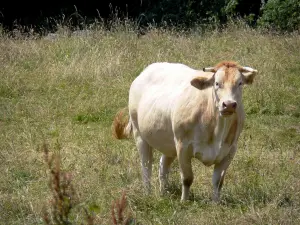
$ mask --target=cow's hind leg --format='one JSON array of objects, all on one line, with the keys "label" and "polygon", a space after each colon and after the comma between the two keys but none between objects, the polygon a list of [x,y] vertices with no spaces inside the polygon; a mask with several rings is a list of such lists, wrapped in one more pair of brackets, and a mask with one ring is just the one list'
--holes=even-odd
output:
[{"label": "cow's hind leg", "polygon": [[161,194],[165,194],[166,190],[168,186],[168,176],[170,168],[170,167],[172,163],[176,157],[170,157],[163,155],[162,156],[160,160],[159,176],[160,182],[160,190]]},{"label": "cow's hind leg", "polygon": [[142,174],[144,185],[148,194],[151,190],[151,180],[152,168],[153,154],[152,149],[148,143],[144,140],[142,138],[139,134],[138,131],[134,131],[134,135],[137,148],[139,151],[141,162],[142,170]]}]

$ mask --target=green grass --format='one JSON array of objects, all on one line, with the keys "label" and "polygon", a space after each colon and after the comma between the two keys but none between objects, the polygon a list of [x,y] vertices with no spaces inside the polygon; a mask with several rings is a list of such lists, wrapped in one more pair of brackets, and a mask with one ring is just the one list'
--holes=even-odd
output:
[{"label": "green grass", "polygon": [[[109,224],[111,220],[111,202],[120,198],[123,190],[127,191],[128,207],[134,217],[143,224],[300,224],[300,50],[300,36],[296,34],[278,36],[260,32],[246,27],[233,25],[221,32],[213,31],[202,34],[195,31],[188,34],[153,29],[145,35],[139,37],[129,29],[122,29],[111,32],[101,30],[93,31],[87,37],[75,36],[60,36],[57,40],[35,39],[22,40],[9,38],[4,35],[0,36],[0,150],[0,224],[43,224],[42,207],[47,205],[51,195],[48,185],[49,176],[43,157],[42,145],[46,141],[51,152],[60,152],[63,169],[71,172],[74,186],[79,197],[80,204],[72,213],[72,221],[78,225],[82,220],[80,207],[96,209],[95,216],[97,224]],[[148,64],[159,61],[181,62],[195,68],[214,65],[222,60],[235,60],[245,66],[250,66],[260,71],[252,86],[245,87],[243,99],[247,115],[244,129],[240,138],[238,151],[227,173],[222,194],[222,204],[216,205],[211,202],[212,183],[211,185],[212,167],[207,168],[198,161],[193,160],[195,180],[192,186],[192,200],[186,203],[180,203],[180,179],[177,162],[174,163],[171,176],[172,194],[165,197],[159,197],[158,166],[159,153],[155,152],[155,162],[153,170],[153,195],[147,196],[143,194],[138,153],[132,140],[120,141],[113,139],[110,126],[116,112],[127,105],[129,87],[133,80]]]}]

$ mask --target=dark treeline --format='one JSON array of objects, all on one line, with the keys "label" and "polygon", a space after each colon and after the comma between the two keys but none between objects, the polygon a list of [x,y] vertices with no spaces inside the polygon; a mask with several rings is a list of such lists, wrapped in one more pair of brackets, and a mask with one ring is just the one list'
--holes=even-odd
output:
[{"label": "dark treeline", "polygon": [[100,21],[107,25],[109,30],[109,21],[116,19],[130,19],[136,21],[138,26],[144,27],[150,24],[158,26],[168,26],[191,27],[195,25],[204,25],[211,24],[216,25],[225,24],[229,18],[242,18],[252,27],[261,26],[273,29],[287,31],[299,30],[300,21],[300,0],[199,0],[126,0],[122,1],[110,0],[101,0],[90,2],[84,1],[73,3],[57,3],[49,1],[25,1],[17,3],[13,2],[0,3],[0,22],[5,30],[12,30],[17,27],[25,27],[25,30],[33,29],[37,31],[44,30],[54,32],[58,24],[66,25],[74,29],[81,29],[85,28],[96,21]]}]

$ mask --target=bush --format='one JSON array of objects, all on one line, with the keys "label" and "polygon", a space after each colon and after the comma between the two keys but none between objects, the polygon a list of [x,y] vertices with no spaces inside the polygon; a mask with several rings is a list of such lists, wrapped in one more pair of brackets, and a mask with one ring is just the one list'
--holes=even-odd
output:
[{"label": "bush", "polygon": [[144,0],[144,8],[139,10],[139,24],[143,26],[154,23],[158,25],[189,27],[201,24],[204,25],[217,25],[226,24],[229,18],[244,18],[253,25],[258,17],[261,5],[261,0],[245,1],[247,0],[187,0],[189,1],[181,0],[163,0],[159,1],[148,1],[147,5]]},{"label": "bush", "polygon": [[164,24],[168,26],[173,25],[177,26],[178,25],[190,26],[196,23],[206,23],[219,22],[219,18],[221,17],[221,9],[225,4],[225,0],[215,0],[211,1],[207,0],[203,0],[199,1],[193,0],[186,1],[182,0],[164,0],[162,1],[156,1],[149,3],[148,7],[140,14],[140,18],[139,20],[142,25],[150,24],[154,22],[159,25]]},{"label": "bush", "polygon": [[282,30],[291,31],[296,30],[300,28],[300,1],[298,0],[269,0],[262,9],[263,13],[261,17],[258,21],[259,26],[284,31]]}]

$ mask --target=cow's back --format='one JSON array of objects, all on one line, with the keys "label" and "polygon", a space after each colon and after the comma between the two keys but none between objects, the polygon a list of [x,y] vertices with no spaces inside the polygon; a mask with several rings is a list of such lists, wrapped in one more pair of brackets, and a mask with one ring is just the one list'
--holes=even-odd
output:
[{"label": "cow's back", "polygon": [[192,96],[195,95],[197,90],[191,86],[190,81],[197,76],[206,76],[206,73],[192,69],[182,64],[162,63],[154,63],[147,67],[133,82],[130,89],[129,100],[129,112],[134,126],[138,131],[144,140],[145,140],[153,147],[161,151],[167,155],[174,155],[176,154],[174,142],[174,133],[172,125],[175,111],[182,103]]}]

